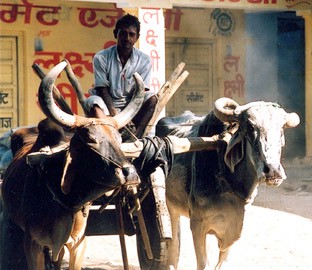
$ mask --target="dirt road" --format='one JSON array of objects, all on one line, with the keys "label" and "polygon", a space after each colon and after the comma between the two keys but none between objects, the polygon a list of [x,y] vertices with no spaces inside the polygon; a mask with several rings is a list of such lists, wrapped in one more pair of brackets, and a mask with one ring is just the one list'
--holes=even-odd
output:
[{"label": "dirt road", "polygon": [[[277,188],[260,187],[257,198],[252,206],[247,209],[245,223],[241,239],[233,246],[224,269],[225,270],[310,270],[312,266],[312,183],[305,183],[301,181],[287,181]],[[84,263],[84,270],[123,270],[123,266],[119,242],[119,238],[115,236],[105,236],[101,237],[88,237],[88,245]],[[196,270],[196,261],[188,219],[182,218],[182,247],[179,265],[179,270]],[[137,257],[135,237],[127,237],[127,246],[130,269],[135,270],[140,269]]]}]

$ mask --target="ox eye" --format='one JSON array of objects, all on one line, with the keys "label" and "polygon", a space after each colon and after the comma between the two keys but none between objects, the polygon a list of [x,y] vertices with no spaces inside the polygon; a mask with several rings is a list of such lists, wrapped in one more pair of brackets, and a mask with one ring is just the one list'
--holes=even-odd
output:
[{"label": "ox eye", "polygon": [[248,123],[246,126],[245,134],[247,137],[250,143],[253,144],[257,141],[258,136],[259,138],[260,133],[258,129],[254,127],[251,123]]},{"label": "ox eye", "polygon": [[257,135],[258,130],[255,128],[253,124],[249,122],[247,125],[247,132],[248,134],[252,134]]}]

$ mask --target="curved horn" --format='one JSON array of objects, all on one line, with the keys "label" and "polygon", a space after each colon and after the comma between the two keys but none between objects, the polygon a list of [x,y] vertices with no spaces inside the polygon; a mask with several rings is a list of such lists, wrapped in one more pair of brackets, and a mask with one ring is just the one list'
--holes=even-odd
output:
[{"label": "curved horn", "polygon": [[271,105],[277,107],[275,106],[280,106],[277,104],[272,102],[258,101],[254,101],[256,102],[251,102],[244,105],[241,105],[236,108],[234,112],[235,115],[238,115],[252,107],[257,106],[262,106],[267,105],[265,106]]},{"label": "curved horn", "polygon": [[298,114],[293,112],[294,113],[287,113],[286,120],[285,128],[289,128],[296,127],[300,122],[300,118]]},{"label": "curved horn", "polygon": [[[54,86],[53,89],[53,96],[57,103],[62,109],[63,110],[68,113],[73,115],[71,109],[62,96],[57,88],[57,87]],[[38,76],[41,80],[46,76],[46,75],[39,65],[35,62],[34,62],[32,66],[32,67],[34,71]]]},{"label": "curved horn", "polygon": [[117,124],[117,128],[119,129],[127,125],[138,112],[143,104],[145,92],[144,85],[143,81],[141,77],[138,73],[134,73],[134,77],[136,84],[136,91],[131,100],[125,109],[121,112],[113,117],[116,120]]},{"label": "curved horn", "polygon": [[42,110],[49,119],[62,126],[66,128],[74,128],[76,121],[76,117],[67,113],[66,113],[59,108],[54,101],[53,96],[53,91],[54,83],[56,79],[63,69],[66,67],[67,63],[66,61],[63,61],[51,69],[49,73],[45,76],[41,82],[39,89],[38,97],[40,106]]},{"label": "curved horn", "polygon": [[83,92],[82,87],[75,75],[68,60],[65,59],[64,61],[66,61],[67,65],[65,68],[65,69],[68,79],[73,87],[75,91],[80,104],[85,114],[86,116],[87,114],[87,112],[84,107],[84,103],[86,99],[86,98]]},{"label": "curved horn", "polygon": [[237,114],[234,113],[236,108],[239,107],[239,104],[233,100],[229,98],[224,97],[216,100],[214,104],[214,112],[216,116],[220,121],[227,122],[233,122],[237,121],[236,118]]}]

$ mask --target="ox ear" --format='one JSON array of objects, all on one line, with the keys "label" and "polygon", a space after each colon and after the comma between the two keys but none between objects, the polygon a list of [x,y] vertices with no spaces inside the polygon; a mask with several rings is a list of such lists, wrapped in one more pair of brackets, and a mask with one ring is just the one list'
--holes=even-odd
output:
[{"label": "ox ear", "polygon": [[241,161],[244,156],[244,137],[242,133],[238,132],[232,137],[232,139],[230,141],[225,153],[224,160],[226,164],[229,168],[232,173],[233,173],[236,165],[237,164]]},{"label": "ox ear", "polygon": [[70,191],[72,183],[74,179],[74,166],[72,163],[72,159],[69,151],[66,156],[65,164],[64,166],[63,175],[61,181],[61,189],[64,194],[68,194]]}]

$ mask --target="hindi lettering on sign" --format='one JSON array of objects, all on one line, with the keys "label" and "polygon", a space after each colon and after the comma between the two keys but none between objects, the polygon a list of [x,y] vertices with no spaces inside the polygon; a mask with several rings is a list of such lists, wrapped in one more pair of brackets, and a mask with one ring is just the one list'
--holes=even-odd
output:
[{"label": "hindi lettering on sign", "polygon": [[141,8],[139,11],[139,18],[141,22],[141,36],[146,37],[140,41],[140,49],[143,49],[144,52],[150,56],[152,63],[151,88],[153,88],[154,92],[158,92],[161,86],[164,82],[165,61],[164,44],[164,24],[163,13],[162,9]]},{"label": "hindi lettering on sign", "polygon": [[55,25],[58,23],[58,19],[55,18],[55,15],[59,14],[61,7],[57,6],[50,6],[34,5],[26,1],[23,1],[23,5],[15,4],[9,4],[1,3],[0,6],[1,7],[0,14],[0,21],[7,23],[12,23],[16,21],[18,15],[24,15],[24,24],[30,24],[31,20],[31,14],[33,9],[39,9],[36,14],[37,21],[44,25]]},{"label": "hindi lettering on sign", "polygon": [[158,78],[153,77],[151,80],[150,87],[152,88],[151,90],[156,93],[158,93],[156,92],[160,89],[161,85],[158,79]]},{"label": "hindi lettering on sign", "polygon": [[243,77],[241,74],[237,74],[235,80],[230,80],[224,81],[224,96],[231,98],[235,97],[233,96],[243,97],[244,85],[245,82]]},{"label": "hindi lettering on sign", "polygon": [[[59,63],[62,59],[62,53],[60,52],[54,52],[40,51],[36,51],[35,54],[36,56],[40,56],[43,58],[38,58],[34,61],[39,65],[42,65],[44,68],[49,69],[50,69]],[[43,59],[46,58],[48,59]]]},{"label": "hindi lettering on sign", "polygon": [[39,30],[38,37],[49,37],[50,36],[52,31],[50,30],[41,30],[40,32]]},{"label": "hindi lettering on sign", "polygon": [[[178,31],[180,30],[181,17],[183,13],[182,12],[180,8],[175,8],[171,9],[167,9],[164,13],[165,17],[165,29],[169,30]],[[173,26],[171,29],[172,20],[172,16],[173,18]]]},{"label": "hindi lettering on sign", "polygon": [[52,26],[58,24],[59,20],[55,18],[56,16],[54,15],[58,15],[60,10],[61,10],[61,7],[51,6],[33,6],[37,8],[44,9],[42,10],[37,12],[36,17],[38,21],[39,22],[44,25]]},{"label": "hindi lettering on sign", "polygon": [[[150,23],[159,24],[159,9],[146,9],[145,14],[144,12],[143,19],[144,23],[148,24]],[[148,10],[150,11],[147,11]]]},{"label": "hindi lettering on sign", "polygon": [[[36,51],[35,55],[42,57],[36,59],[35,62],[40,65],[40,64],[45,68],[49,69],[56,65],[64,58],[68,60],[71,64],[74,72],[76,76],[81,77],[81,78],[85,76],[84,69],[90,73],[93,73],[93,67],[92,60],[94,56],[95,53],[86,53],[82,54],[77,52],[70,52],[66,53],[58,52]],[[48,59],[43,59],[46,58]]]},{"label": "hindi lettering on sign", "polygon": [[0,106],[3,104],[8,104],[8,101],[5,99],[10,95],[7,93],[3,93],[5,92],[0,91]]},{"label": "hindi lettering on sign", "polygon": [[119,8],[116,7],[115,9],[107,9],[85,8],[77,8],[79,11],[79,22],[84,26],[90,28],[96,27],[99,23],[108,28],[110,28],[114,27],[116,22],[123,14],[123,10]]},{"label": "hindi lettering on sign", "polygon": [[10,117],[0,117],[0,127],[3,128],[8,129],[6,128],[11,128],[12,126],[12,118]]},{"label": "hindi lettering on sign", "polygon": [[0,6],[1,6],[0,15],[0,20],[3,22],[8,23],[12,23],[16,21],[17,19],[17,15],[25,15],[24,22],[24,23],[29,24],[30,22],[31,14],[31,10],[33,5],[27,2],[26,1],[26,5],[10,4],[1,3]]},{"label": "hindi lettering on sign", "polygon": [[199,102],[201,103],[204,102],[204,95],[202,95],[197,92],[196,93],[192,92],[188,95],[186,95],[186,100],[188,103]]},{"label": "hindi lettering on sign", "polygon": [[72,65],[73,71],[75,75],[81,78],[84,77],[85,73],[82,71],[85,69],[91,73],[93,73],[93,68],[92,61],[94,54],[89,53],[88,56],[91,58],[88,60],[84,60],[81,54],[76,52],[70,52],[65,54],[65,59],[67,59],[70,63]]},{"label": "hindi lettering on sign", "polygon": [[276,4],[277,2],[277,0],[247,0],[248,3],[255,4],[262,4],[260,3],[267,4]]},{"label": "hindi lettering on sign", "polygon": [[147,31],[146,38],[146,42],[151,45],[157,47],[156,42],[157,37],[158,39],[158,35],[156,35],[154,30],[151,29]]},{"label": "hindi lettering on sign", "polygon": [[239,56],[226,56],[225,59],[224,66],[224,70],[228,72],[230,72],[230,69],[234,66],[235,71],[237,72],[238,70],[238,62],[240,58]]},{"label": "hindi lettering on sign", "polygon": [[157,72],[159,69],[159,62],[160,58],[158,54],[158,51],[156,50],[151,50],[150,52],[150,56],[152,60],[152,68],[153,72]]}]

